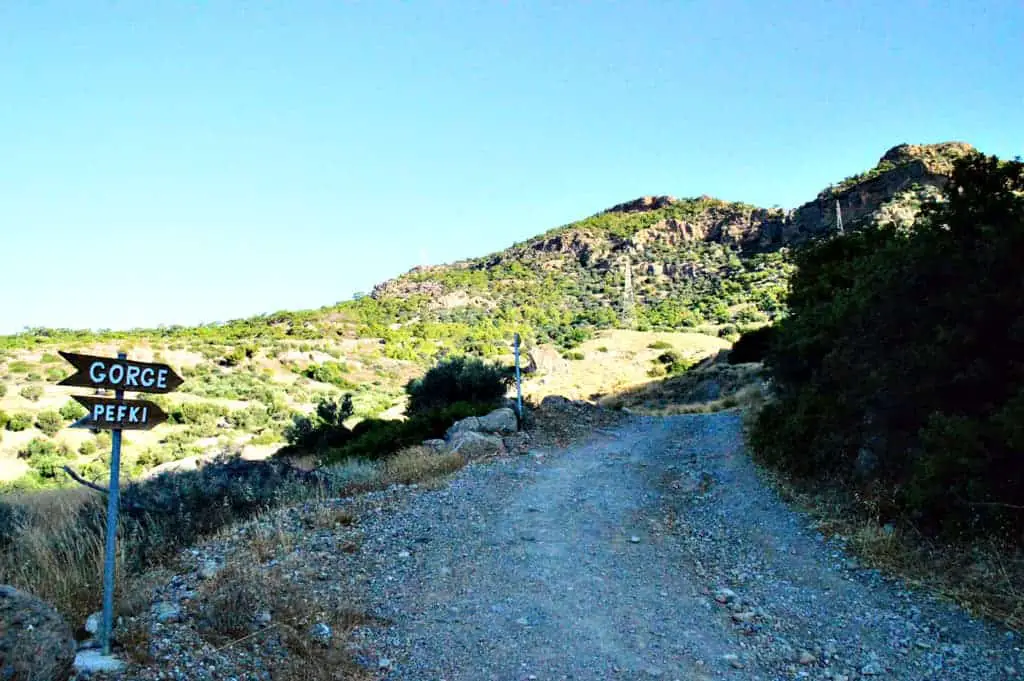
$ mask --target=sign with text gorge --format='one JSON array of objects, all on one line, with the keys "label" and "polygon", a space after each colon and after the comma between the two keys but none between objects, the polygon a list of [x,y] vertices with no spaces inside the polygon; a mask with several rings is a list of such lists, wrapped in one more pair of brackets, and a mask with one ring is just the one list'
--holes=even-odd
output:
[{"label": "sign with text gorge", "polygon": [[89,414],[70,426],[75,428],[148,430],[167,420],[168,416],[157,404],[143,400],[128,400],[74,395],[73,398],[87,409]]},{"label": "sign with text gorge", "polygon": [[58,383],[58,385],[154,393],[165,393],[173,391],[185,381],[166,364],[146,363],[117,358],[106,358],[60,351],[58,353],[74,366],[76,372]]}]

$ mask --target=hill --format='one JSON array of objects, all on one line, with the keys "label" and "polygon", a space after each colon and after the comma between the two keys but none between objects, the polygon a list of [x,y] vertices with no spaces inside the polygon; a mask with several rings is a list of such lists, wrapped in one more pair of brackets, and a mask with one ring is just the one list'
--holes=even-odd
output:
[{"label": "hill", "polygon": [[[554,357],[559,370],[529,377],[525,393],[538,398],[556,391],[582,398],[628,389],[653,377],[679,371],[726,346],[744,328],[783,317],[783,296],[793,269],[791,249],[837,229],[837,204],[846,230],[883,222],[911,224],[922,202],[947,183],[953,160],[972,150],[963,142],[933,145],[901,145],[887,151],[872,170],[842,180],[797,209],[763,208],[711,198],[641,197],[547,232],[494,254],[442,266],[419,268],[376,286],[370,295],[315,310],[276,313],[204,326],[92,332],[36,328],[0,341],[0,480],[17,478],[30,470],[32,484],[57,479],[56,463],[72,462],[94,477],[103,476],[105,437],[64,428],[73,416],[68,391],[55,385],[69,369],[55,353],[57,349],[104,354],[125,350],[133,359],[167,361],[188,379],[180,391],[162,399],[173,421],[153,432],[132,434],[126,449],[129,475],[217,451],[234,450],[253,457],[267,456],[281,445],[281,431],[295,413],[309,412],[320,397],[354,393],[355,419],[401,416],[404,404],[402,386],[446,353],[465,353],[508,361],[511,336],[518,331],[530,348]],[[677,354],[659,364],[666,348]]]}]

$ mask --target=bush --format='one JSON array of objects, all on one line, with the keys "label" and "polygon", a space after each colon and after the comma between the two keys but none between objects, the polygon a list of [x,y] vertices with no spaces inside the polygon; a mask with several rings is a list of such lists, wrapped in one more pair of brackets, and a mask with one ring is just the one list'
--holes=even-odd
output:
[{"label": "bush", "polygon": [[878,227],[831,238],[800,252],[788,299],[789,315],[779,323],[766,359],[780,399],[760,413],[750,439],[762,459],[803,476],[846,484],[862,479],[869,498],[888,498],[892,514],[912,518],[919,530],[936,533],[999,534],[1024,542],[1024,476],[1019,475],[1024,434],[1024,288],[1016,254],[1024,252],[1024,164],[977,155],[958,161],[942,202],[930,203],[912,230]]},{"label": "bush", "polygon": [[6,395],[7,391],[7,385],[4,383],[0,383],[0,398],[4,397]]},{"label": "bush", "polygon": [[497,406],[515,377],[508,368],[495,364],[488,364],[477,358],[455,357],[440,362],[421,378],[410,381],[404,389],[409,397],[407,413],[411,415],[430,413],[460,403]]},{"label": "bush", "polygon": [[75,421],[87,415],[88,411],[81,404],[74,400],[69,400],[59,409],[59,414],[65,421]]},{"label": "bush", "polygon": [[84,441],[83,441],[78,450],[79,454],[83,456],[93,456],[97,451],[97,444],[95,439],[89,439]]},{"label": "bush", "polygon": [[59,413],[51,410],[41,412],[37,415],[35,424],[38,429],[48,436],[52,437],[63,428],[64,421]]},{"label": "bush", "polygon": [[5,429],[10,419],[10,417],[7,413],[0,409],[0,430]]},{"label": "bush", "polygon": [[61,471],[61,467],[67,462],[70,452],[65,445],[58,445],[51,440],[40,438],[34,438],[18,452],[18,457],[26,460],[29,465],[36,470],[43,479],[54,479]]},{"label": "bush", "polygon": [[295,415],[291,424],[284,429],[284,436],[290,447],[302,451],[310,451],[322,453],[329,448],[340,446],[351,438],[352,434],[343,422],[351,417],[354,411],[351,394],[347,394],[337,400],[323,396],[318,403],[313,416]]},{"label": "bush", "polygon": [[776,329],[772,326],[766,326],[745,333],[735,342],[728,356],[728,363],[737,364],[764,361],[776,334]]},{"label": "bush", "polygon": [[30,384],[23,387],[18,393],[23,397],[34,402],[39,400],[43,393],[42,387],[37,384]]},{"label": "bush", "polygon": [[673,347],[671,343],[663,340],[659,340],[649,344],[647,347],[650,349],[660,350],[665,349],[670,349]]},{"label": "bush", "polygon": [[32,414],[22,412],[10,414],[6,425],[6,429],[13,432],[18,432],[23,431],[32,426],[33,422]]}]

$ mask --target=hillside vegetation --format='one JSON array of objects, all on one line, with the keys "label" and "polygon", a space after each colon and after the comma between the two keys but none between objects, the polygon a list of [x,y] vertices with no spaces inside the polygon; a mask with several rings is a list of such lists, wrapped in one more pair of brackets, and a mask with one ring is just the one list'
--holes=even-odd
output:
[{"label": "hillside vegetation", "polygon": [[78,414],[70,392],[55,385],[70,369],[55,353],[59,349],[105,355],[124,350],[135,360],[169,362],[187,381],[178,392],[157,398],[172,420],[152,431],[127,434],[125,475],[139,477],[159,466],[184,465],[219,452],[235,452],[254,459],[268,456],[284,446],[286,429],[351,393],[346,429],[361,421],[400,418],[405,413],[405,385],[446,356],[468,355],[511,364],[510,343],[517,332],[534,354],[555,356],[549,367],[528,375],[524,392],[535,399],[555,392],[593,400],[680,374],[700,360],[725,348],[744,331],[781,320],[786,315],[785,295],[794,268],[792,250],[808,239],[834,231],[834,200],[839,200],[850,229],[878,223],[911,224],[922,204],[945,184],[952,162],[971,147],[954,144],[894,147],[871,171],[794,210],[767,209],[710,198],[644,197],[555,229],[491,255],[449,265],[419,268],[376,287],[371,294],[315,310],[276,313],[204,326],[90,332],[39,328],[0,338],[0,479],[24,489],[67,482],[60,466],[71,464],[90,480],[104,477],[110,435],[66,428]]}]

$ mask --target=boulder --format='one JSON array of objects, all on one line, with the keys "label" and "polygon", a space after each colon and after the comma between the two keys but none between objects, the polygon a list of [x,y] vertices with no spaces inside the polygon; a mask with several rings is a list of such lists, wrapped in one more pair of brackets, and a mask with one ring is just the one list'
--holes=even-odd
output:
[{"label": "boulder", "polygon": [[72,674],[76,651],[76,647],[71,628],[55,609],[37,598],[8,585],[0,585],[0,678],[13,681],[67,681]]},{"label": "boulder", "polygon": [[518,421],[515,413],[511,408],[504,407],[495,410],[484,416],[478,418],[479,432],[507,435],[517,432],[518,428]]},{"label": "boulder", "polygon": [[505,453],[504,443],[500,437],[471,431],[463,431],[455,434],[449,441],[452,453],[459,453],[467,460],[477,459],[487,456]]},{"label": "boulder", "polygon": [[541,409],[546,410],[563,410],[573,406],[573,402],[564,396],[556,395],[548,395],[543,398],[540,405]]},{"label": "boulder", "polygon": [[469,432],[476,432],[480,430],[479,418],[472,416],[458,421],[447,430],[445,435],[445,439],[450,442],[458,434]]},{"label": "boulder", "polygon": [[429,439],[422,442],[423,446],[437,453],[444,453],[447,449],[448,443],[442,439]]}]

